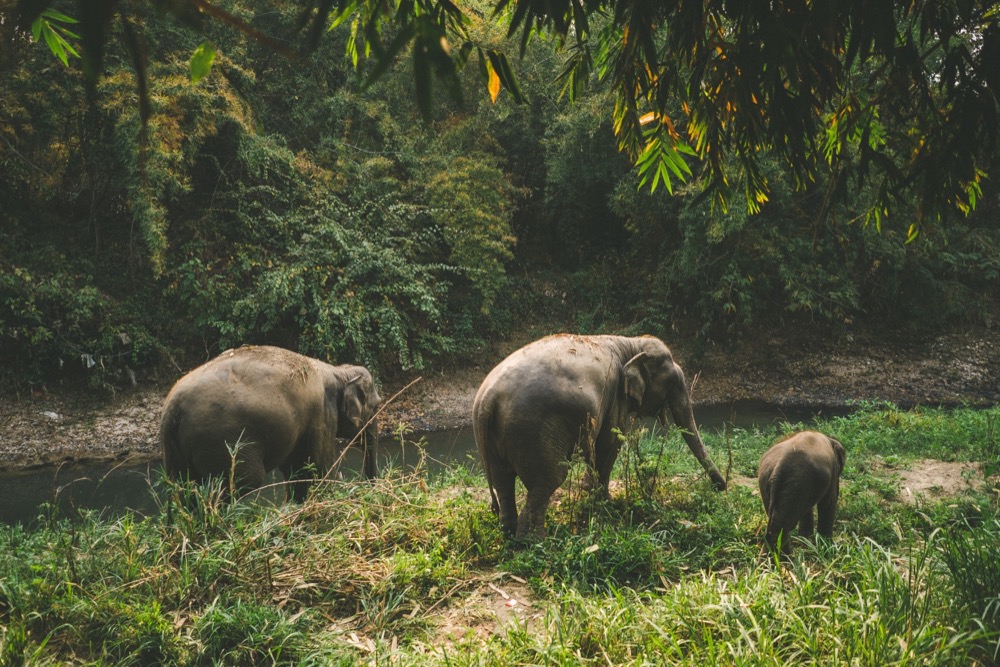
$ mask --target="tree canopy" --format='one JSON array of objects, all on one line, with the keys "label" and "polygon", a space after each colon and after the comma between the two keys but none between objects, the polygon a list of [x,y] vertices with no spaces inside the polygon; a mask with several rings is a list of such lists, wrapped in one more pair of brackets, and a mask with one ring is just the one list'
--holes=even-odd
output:
[{"label": "tree canopy", "polygon": [[[872,184],[870,199],[855,206],[859,217],[879,223],[894,211],[916,202],[907,232],[912,239],[923,223],[974,209],[1000,149],[1000,10],[986,0],[916,0],[903,4],[887,0],[747,2],[720,0],[495,0],[492,17],[519,39],[521,55],[534,38],[548,39],[568,54],[557,84],[573,99],[597,76],[613,90],[612,112],[617,145],[638,165],[643,183],[654,189],[698,176],[723,209],[734,193],[742,191],[752,213],[774,193],[761,162],[767,154],[776,155],[791,172],[798,190],[823,186],[827,203],[849,197],[854,184]],[[417,103],[426,116],[435,78],[455,100],[463,96],[460,70],[475,59],[491,98],[503,91],[523,100],[517,77],[505,52],[480,41],[470,29],[479,6],[443,0],[316,0],[302,11],[296,36],[275,36],[204,0],[162,3],[173,17],[202,32],[213,19],[252,36],[276,50],[290,55],[314,47],[328,29],[349,25],[346,53],[356,66],[371,58],[368,80],[381,76],[400,53],[411,53]],[[93,81],[101,71],[111,20],[119,17],[139,75],[140,103],[144,105],[146,66],[133,5],[112,0],[78,3],[84,66]],[[57,21],[45,19],[52,0],[20,0],[21,21],[26,25],[43,21],[47,43],[63,60],[70,44],[60,37]],[[210,67],[215,48],[202,45],[192,54],[192,75],[201,77]]]},{"label": "tree canopy", "polygon": [[[401,28],[414,4],[311,7],[271,0],[220,0],[190,17],[146,3],[106,5],[98,67],[92,57],[93,5],[62,2],[36,14],[29,30],[0,19],[0,347],[0,382],[39,384],[72,373],[97,383],[127,381],[132,372],[179,369],[181,363],[242,343],[273,343],[326,359],[364,363],[381,372],[418,369],[433,361],[480,358],[485,346],[535,325],[589,333],[651,333],[671,339],[720,342],[775,326],[819,325],[851,334],[859,323],[878,322],[894,332],[957,322],[994,326],[1000,319],[1000,236],[995,189],[959,224],[919,226],[921,200],[857,174],[865,159],[858,142],[901,159],[905,124],[887,124],[846,138],[839,162],[825,159],[827,119],[814,112],[815,135],[801,156],[783,144],[742,155],[728,142],[709,152],[688,136],[693,107],[678,96],[666,100],[661,118],[636,101],[643,151],[635,164],[621,149],[624,129],[611,122],[623,90],[596,44],[621,23],[611,11],[587,13],[585,46],[576,43],[583,20],[525,33],[519,5],[498,9],[495,0],[466,0],[442,39],[424,43]],[[743,205],[718,206],[746,180],[747,159],[768,191],[755,213]],[[861,83],[881,80],[872,55],[853,63],[860,99],[875,99]],[[888,194],[892,225],[853,224]],[[659,138],[672,139],[681,161],[656,178],[667,153],[646,150]],[[416,48],[422,43],[444,54],[422,80]],[[814,170],[815,182],[789,166],[796,155]],[[715,158],[727,171],[728,184],[712,183]],[[588,50],[595,55],[588,73],[573,61]],[[953,211],[944,185],[926,189]],[[885,166],[870,157],[869,173],[886,175]],[[923,230],[918,243],[907,243],[912,223]],[[966,129],[992,136],[986,123]]]}]

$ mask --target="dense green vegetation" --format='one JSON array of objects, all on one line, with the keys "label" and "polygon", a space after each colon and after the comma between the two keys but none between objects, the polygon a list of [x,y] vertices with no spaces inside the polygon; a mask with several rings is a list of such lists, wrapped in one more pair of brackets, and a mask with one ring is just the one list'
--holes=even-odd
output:
[{"label": "dense green vegetation", "polygon": [[[477,62],[482,82],[494,100],[502,90],[520,102],[526,98],[507,54],[471,27],[485,18],[518,39],[522,57],[533,39],[549,39],[565,58],[557,83],[572,100],[582,95],[596,77],[610,93],[614,132],[620,149],[629,155],[650,187],[687,181],[701,170],[706,189],[723,208],[734,190],[751,210],[758,210],[773,192],[767,165],[775,156],[790,169],[799,190],[808,190],[827,179],[824,214],[832,201],[852,201],[852,183],[871,184],[860,214],[877,224],[915,202],[915,219],[902,221],[911,240],[928,220],[935,222],[976,208],[1000,150],[1000,14],[989,0],[914,0],[901,7],[891,0],[752,3],[706,0],[700,3],[638,2],[631,0],[483,0],[460,4],[445,0],[319,0],[301,4],[294,37],[277,39],[253,21],[247,8],[181,0],[163,5],[153,17],[131,4],[106,0],[99,13],[80,0],[74,5],[79,21],[55,11],[70,0],[18,0],[12,18],[66,64],[70,55],[80,57],[92,91],[102,75],[114,25],[119,25],[136,71],[138,107],[149,117],[148,58],[140,36],[148,20],[174,18],[197,32],[212,22],[224,24],[290,57],[314,49],[323,31],[349,24],[347,55],[354,64],[372,59],[376,76],[409,51],[415,99],[424,118],[431,118],[435,84],[458,102],[466,88],[460,76],[471,62]],[[191,51],[190,76],[195,82],[209,73],[218,50],[210,38]],[[80,40],[79,53],[67,37]],[[82,38],[68,29],[78,24]]]},{"label": "dense green vegetation", "polygon": [[[561,496],[549,513],[549,538],[524,548],[503,544],[481,474],[461,466],[429,474],[426,468],[388,470],[377,482],[333,481],[319,486],[303,505],[222,504],[215,489],[162,488],[163,508],[147,517],[89,512],[67,519],[43,510],[33,526],[0,527],[0,665],[81,664],[419,664],[464,665],[569,664],[994,664],[1000,654],[1000,512],[995,476],[1000,469],[1000,410],[903,410],[880,404],[815,425],[846,443],[848,456],[834,541],[812,545],[800,541],[787,567],[758,556],[764,515],[752,486],[734,483],[726,494],[710,490],[677,432],[629,435],[613,479],[610,501],[582,492],[583,465],[575,462]],[[898,473],[928,456],[982,464],[968,479],[978,490],[913,505],[903,503]],[[703,434],[717,461],[729,461],[731,478],[754,476],[761,453],[779,436],[802,425]],[[497,589],[514,591],[524,611],[519,622],[494,626],[492,600],[500,600]]]},{"label": "dense green vegetation", "polygon": [[[292,60],[220,23],[207,23],[203,35],[151,14],[142,35],[148,59],[149,124],[142,126],[132,58],[118,33],[108,42],[103,76],[90,98],[76,58],[66,67],[7,20],[0,28],[0,381],[22,387],[74,376],[99,384],[126,382],[171,360],[171,373],[235,344],[271,342],[328,359],[370,364],[379,373],[420,368],[430,360],[475,354],[491,339],[510,335],[540,313],[553,328],[720,339],[801,320],[844,328],[875,320],[896,330],[964,321],[992,325],[999,317],[1000,258],[996,200],[988,198],[964,221],[925,229],[916,242],[906,244],[906,224],[876,228],[858,220],[875,196],[862,182],[851,185],[850,205],[828,205],[825,181],[797,191],[775,155],[763,165],[772,196],[755,217],[736,205],[724,214],[699,195],[698,178],[674,194],[638,186],[641,178],[618,149],[609,114],[615,92],[595,78],[571,106],[552,83],[566,65],[543,40],[532,40],[522,59],[512,58],[526,104],[501,91],[495,104],[473,93],[478,74],[467,67],[464,104],[437,95],[426,123],[414,103],[412,62],[404,57],[368,88],[343,55],[352,34],[348,23],[323,36],[310,58]],[[221,3],[268,34],[291,38],[299,10],[283,3]],[[473,4],[468,32],[480,45],[517,53],[483,4]],[[219,47],[211,73],[195,85],[189,81],[189,57],[206,37]],[[905,221],[918,212],[900,203],[895,213]]]}]

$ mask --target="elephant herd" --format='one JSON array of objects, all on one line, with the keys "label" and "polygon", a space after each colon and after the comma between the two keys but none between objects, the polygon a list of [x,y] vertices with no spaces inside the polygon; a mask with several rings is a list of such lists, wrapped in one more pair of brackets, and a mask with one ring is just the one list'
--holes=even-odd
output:
[{"label": "elephant herd", "polygon": [[[590,336],[559,334],[537,340],[510,354],[486,376],[472,403],[472,423],[494,510],[507,537],[538,538],[545,535],[544,520],[551,497],[566,479],[569,459],[578,452],[597,475],[597,484],[606,491],[621,442],[616,433],[626,429],[630,416],[653,417],[665,424],[668,413],[716,489],[725,490],[728,483],[710,457],[697,430],[685,376],[666,345],[656,337]],[[304,499],[317,473],[323,475],[336,465],[340,437],[364,448],[364,474],[370,479],[376,475],[380,397],[370,372],[362,366],[330,364],[277,347],[247,346],[226,351],[179,379],[166,397],[161,418],[160,439],[165,469],[171,478],[198,479],[224,475],[238,489],[258,488],[269,470],[280,469],[297,500]],[[831,536],[845,451],[840,442],[819,433],[805,430],[774,445],[760,460],[758,483],[768,519],[766,545],[788,554],[792,528],[807,536],[813,532],[813,507],[817,508],[819,533]],[[519,478],[527,491],[524,506],[518,514],[514,479]]]}]

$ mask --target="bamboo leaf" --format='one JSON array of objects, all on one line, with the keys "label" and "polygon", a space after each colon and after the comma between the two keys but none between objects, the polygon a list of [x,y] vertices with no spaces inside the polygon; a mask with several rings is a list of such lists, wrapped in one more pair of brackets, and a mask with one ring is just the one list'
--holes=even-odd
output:
[{"label": "bamboo leaf", "polygon": [[52,9],[46,9],[40,13],[36,19],[32,21],[31,29],[33,38],[36,42],[44,40],[49,49],[64,65],[68,67],[68,55],[79,57],[79,53],[66,38],[79,39],[79,35],[59,24],[63,23],[74,24],[79,22],[75,19]]},{"label": "bamboo leaf", "polygon": [[190,79],[192,83],[197,83],[210,73],[213,64],[216,56],[216,51],[211,43],[206,41],[201,43],[193,52],[189,65]]},{"label": "bamboo leaf", "polygon": [[518,103],[522,103],[526,100],[521,92],[515,75],[506,56],[504,54],[491,50],[487,52],[487,56],[503,87],[507,89]]},{"label": "bamboo leaf", "polygon": [[[403,47],[413,39],[416,33],[416,27],[413,23],[409,23],[400,31],[385,51],[378,52],[375,66],[363,85],[363,88],[368,88],[385,73],[393,63],[397,55],[402,51]],[[429,77],[429,65],[425,53],[423,57],[424,68]],[[416,62],[419,45],[414,44],[414,62]],[[416,82],[419,90],[420,82]]]},{"label": "bamboo leaf", "polygon": [[55,34],[47,24],[42,32],[44,39],[50,50],[64,65],[68,65],[68,57],[56,38]]},{"label": "bamboo leaf", "polygon": [[487,77],[488,79],[487,86],[492,103],[496,103],[499,94],[501,89],[501,84],[500,79],[493,67],[491,63],[487,62]]},{"label": "bamboo leaf", "polygon": [[[76,57],[79,57],[79,55],[73,47],[63,36],[56,32],[53,32],[53,37],[57,40],[64,52],[67,52],[71,54]],[[64,62],[64,64],[68,64],[68,62]]]},{"label": "bamboo leaf", "polygon": [[333,15],[328,30],[330,32],[345,22],[355,11],[358,5],[356,0],[355,1],[348,3]]},{"label": "bamboo leaf", "polygon": [[77,19],[52,9],[48,9],[41,13],[41,16],[63,23],[74,24],[78,23]]}]

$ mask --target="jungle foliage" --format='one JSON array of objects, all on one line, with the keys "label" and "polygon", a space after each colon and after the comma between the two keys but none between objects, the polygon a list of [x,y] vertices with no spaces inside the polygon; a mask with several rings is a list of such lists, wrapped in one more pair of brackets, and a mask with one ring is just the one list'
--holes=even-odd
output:
[{"label": "jungle foliage", "polygon": [[[907,225],[869,226],[862,221],[881,193],[865,181],[797,183],[780,153],[761,152],[759,169],[772,193],[755,216],[738,206],[724,212],[702,195],[704,174],[693,174],[689,185],[651,190],[620,147],[609,113],[619,91],[592,72],[571,105],[553,84],[568,65],[547,41],[511,42],[486,1],[472,4],[462,29],[485,53],[510,54],[486,72],[512,67],[520,104],[506,87],[492,89],[496,97],[472,95],[480,75],[471,67],[454,74],[465,99],[422,95],[413,58],[401,57],[390,67],[350,57],[360,42],[350,20],[321,36],[309,56],[291,58],[223,22],[206,22],[199,34],[140,5],[128,26],[112,22],[99,78],[87,78],[71,25],[49,16],[68,65],[10,20],[0,22],[0,356],[5,382],[34,385],[73,373],[99,383],[130,379],[181,352],[197,360],[245,342],[278,344],[321,357],[369,364],[381,372],[420,368],[430,360],[473,353],[487,340],[513,333],[532,317],[585,332],[638,331],[664,335],[673,328],[715,338],[739,335],[753,327],[805,320],[845,327],[864,320],[932,327],[955,320],[991,325],[996,321],[1000,266],[997,200],[987,197],[965,220],[927,228],[910,244]],[[298,5],[255,1],[218,4],[284,44],[301,38]],[[916,221],[918,203],[897,202],[893,215]],[[827,193],[847,186],[850,196],[831,204]],[[207,68],[205,43],[215,58]],[[136,62],[144,69],[137,89]]]},{"label": "jungle foliage", "polygon": [[[567,56],[557,81],[572,100],[582,95],[594,74],[612,92],[614,129],[619,148],[635,161],[644,183],[672,185],[693,175],[689,157],[699,158],[705,188],[725,210],[732,193],[743,189],[748,210],[758,211],[774,192],[764,168],[773,155],[788,168],[798,189],[808,189],[820,178],[827,180],[827,202],[849,198],[851,184],[869,183],[873,195],[864,215],[878,225],[895,209],[917,203],[906,234],[912,240],[925,222],[975,208],[1000,150],[1000,11],[989,0],[914,0],[901,7],[891,0],[737,3],[715,0],[697,3],[620,0],[501,0],[460,5],[447,0],[312,0],[303,4],[298,24],[303,34],[292,45],[275,39],[236,12],[198,0],[164,3],[163,12],[201,31],[211,22],[224,23],[284,54],[314,49],[323,30],[348,24],[347,54],[354,65],[371,58],[376,77],[408,50],[413,61],[414,96],[424,118],[431,117],[435,79],[453,100],[463,99],[462,70],[475,59],[492,100],[505,90],[518,101],[526,99],[505,51],[481,40],[471,25],[487,16],[518,38],[522,57],[534,38],[551,38]],[[137,72],[140,107],[148,117],[146,57],[135,26],[140,10],[118,0],[102,0],[98,6],[79,2],[83,66],[92,87],[102,74],[110,27],[119,20]],[[53,0],[18,0],[17,21],[32,30],[64,64],[74,50],[66,39],[68,18],[52,10]],[[207,40],[192,51],[191,77],[197,81],[210,71],[217,49]]]}]

